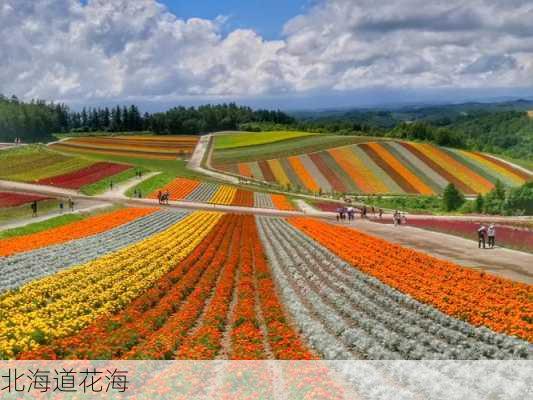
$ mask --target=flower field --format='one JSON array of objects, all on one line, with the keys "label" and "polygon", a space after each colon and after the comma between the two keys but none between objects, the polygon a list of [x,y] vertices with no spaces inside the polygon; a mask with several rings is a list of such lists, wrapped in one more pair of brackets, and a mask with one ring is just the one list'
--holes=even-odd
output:
[{"label": "flower field", "polygon": [[[471,239],[477,241],[477,230],[481,224],[473,221],[461,221],[437,219],[409,218],[409,226],[412,226]],[[524,251],[533,252],[533,230],[523,227],[516,227],[507,225],[495,224],[497,235],[497,245]],[[377,222],[388,223],[393,222],[383,220]]]},{"label": "flower field", "polygon": [[173,160],[180,156],[191,154],[199,140],[198,136],[167,136],[111,136],[72,138],[50,146],[56,150],[103,154],[163,160]]},{"label": "flower field", "polygon": [[[123,209],[97,217],[59,228],[47,244],[45,235],[42,243],[0,257],[0,358],[44,359],[318,359],[525,359],[532,357],[533,335],[531,287],[461,267],[372,237],[354,230],[307,218],[260,217],[210,212],[184,212],[138,209]],[[91,226],[105,223],[106,216],[113,221],[105,228],[88,234]],[[69,241],[59,240],[61,230],[78,236]],[[245,203],[255,198],[237,193],[233,194]]]},{"label": "flower field", "polygon": [[248,191],[244,189],[238,189],[231,186],[212,183],[201,182],[185,178],[177,178],[162,188],[151,193],[148,197],[152,199],[156,199],[160,190],[163,194],[168,191],[170,196],[170,200],[177,201],[181,200],[214,204],[247,207],[252,207],[267,208],[283,210],[296,210],[291,202],[283,195],[279,195]]},{"label": "flower field", "polygon": [[92,165],[94,162],[80,157],[68,156],[49,150],[42,146],[24,146],[24,147],[8,149],[0,153],[0,179],[28,182],[33,182],[50,177],[72,172]]},{"label": "flower field", "polygon": [[313,192],[350,192],[368,194],[418,194],[429,195],[441,193],[448,183],[453,183],[465,194],[485,193],[491,190],[498,179],[508,186],[518,186],[533,179],[533,175],[512,167],[502,161],[481,153],[439,147],[434,145],[395,141],[379,141],[334,148],[322,151],[283,158],[219,165],[220,169],[244,176],[278,184],[284,187],[298,188]]},{"label": "flower field", "polygon": [[5,192],[0,192],[0,208],[14,207],[30,203],[34,201],[40,201],[50,199],[47,197],[37,195],[33,195],[17,193]]},{"label": "flower field", "polygon": [[118,174],[131,168],[132,167],[128,165],[111,163],[107,162],[98,162],[76,171],[65,174],[50,177],[38,180],[36,183],[40,184],[60,187],[72,189],[79,189],[83,186],[97,182],[105,178]]}]

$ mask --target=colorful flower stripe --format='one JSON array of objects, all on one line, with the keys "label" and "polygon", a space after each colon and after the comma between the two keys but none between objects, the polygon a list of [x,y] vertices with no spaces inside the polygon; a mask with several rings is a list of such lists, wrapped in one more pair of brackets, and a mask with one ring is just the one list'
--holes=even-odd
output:
[{"label": "colorful flower stripe", "polygon": [[315,180],[318,186],[318,190],[324,192],[332,192],[333,188],[328,180],[317,166],[312,160],[309,155],[303,154],[298,157],[307,173]]},{"label": "colorful flower stripe", "polygon": [[[270,345],[270,347],[276,359],[289,360],[301,360],[314,359],[315,357],[306,347],[297,334],[289,324],[286,318],[285,310],[277,294],[271,270],[267,263],[267,259],[259,234],[256,222],[254,221],[254,226],[250,233],[250,237],[253,244],[253,257],[255,264],[255,281],[259,304],[266,327],[267,331],[266,337]],[[245,218],[254,218],[250,216]]]},{"label": "colorful flower stripe", "polygon": [[242,217],[238,223],[238,229],[234,230],[233,238],[229,247],[223,272],[209,304],[202,319],[200,327],[190,335],[186,337],[175,358],[180,359],[214,359],[220,351],[222,347],[221,343],[226,329],[226,324],[227,316],[230,310],[230,304],[232,300],[237,272],[239,265],[240,248],[242,237],[241,231],[242,227]]},{"label": "colorful flower stripe", "polygon": [[231,205],[245,207],[253,207],[254,205],[254,192],[253,192],[246,190],[241,189],[237,189],[235,196],[231,204]]},{"label": "colorful flower stripe", "polygon": [[197,283],[218,252],[227,250],[227,240],[231,237],[236,225],[236,219],[225,214],[218,222],[199,245],[182,261],[160,279],[150,288],[121,311],[112,315],[104,315],[73,336],[54,341],[51,345],[38,347],[35,351],[25,353],[19,358],[26,359],[71,358],[80,359],[113,359],[122,357],[135,345],[140,345],[149,336],[162,327],[171,314],[178,310],[189,293],[193,291]]},{"label": "colorful flower stripe", "polygon": [[386,193],[388,190],[372,171],[367,168],[346,146],[342,148],[331,149],[327,151],[335,160],[339,165],[350,177],[362,193]]},{"label": "colorful flower stripe", "polygon": [[410,143],[405,142],[401,142],[400,145],[421,160],[442,177],[444,178],[446,182],[453,183],[457,189],[466,194],[475,194],[475,191],[469,186],[455,176],[450,173],[445,166],[443,167],[434,161],[433,159]]},{"label": "colorful flower stripe", "polygon": [[37,233],[0,240],[0,256],[9,256],[18,253],[29,251],[86,237],[107,231],[152,213],[156,211],[156,208],[126,208],[90,217],[86,219]]},{"label": "colorful flower stripe", "polygon": [[496,331],[517,336],[533,342],[533,325],[531,321],[533,314],[533,307],[531,300],[533,289],[530,285],[515,282],[459,266],[367,235],[353,229],[335,226],[307,218],[293,218],[290,223],[362,271],[403,292],[424,303],[430,304],[449,315],[466,321],[476,326],[484,325]]},{"label": "colorful flower stripe", "polygon": [[71,335],[84,328],[101,315],[109,314],[119,311],[151,286],[166,273],[189,254],[205,237],[221,217],[218,213],[197,212],[185,218],[166,231],[136,244],[89,263],[63,271],[55,275],[29,283],[18,290],[0,296],[0,358],[10,358],[16,356],[18,352],[34,349],[40,344]]},{"label": "colorful flower stripe", "polygon": [[270,167],[269,163],[265,161],[258,161],[258,164],[264,178],[267,182],[276,182],[276,178],[275,178],[271,168]]},{"label": "colorful flower stripe", "polygon": [[280,160],[275,159],[277,160],[269,160],[266,162],[269,166],[275,178],[274,181],[283,186],[286,186],[291,184],[291,182],[289,178],[285,172],[282,165],[281,164]]},{"label": "colorful flower stripe", "polygon": [[435,191],[440,193],[448,184],[450,182],[447,180],[429,165],[421,159],[411,152],[399,142],[387,142],[383,144],[392,151],[390,152],[395,152],[404,159],[408,161],[413,167],[419,171],[420,175],[425,176],[427,180],[433,184]]},{"label": "colorful flower stripe", "polygon": [[78,189],[85,185],[91,184],[108,177],[115,175],[131,168],[131,166],[122,164],[117,164],[105,162],[98,162],[90,166],[74,172],[43,179],[37,181],[38,184],[55,186],[73,189]]},{"label": "colorful flower stripe", "polygon": [[361,147],[370,149],[376,154],[394,171],[397,176],[401,177],[401,181],[407,182],[409,189],[414,188],[414,193],[418,193],[426,195],[430,195],[434,194],[433,190],[414,174],[403,165],[385,148],[379,143],[369,143],[361,145]]},{"label": "colorful flower stripe", "polygon": [[[371,169],[378,178],[386,186],[389,193],[404,193],[404,191],[399,184],[395,181],[393,176],[389,175],[377,162],[364,151],[362,147],[358,146],[350,146],[350,149],[358,159],[370,169]],[[377,156],[379,162],[383,163],[383,161]]]},{"label": "colorful flower stripe", "polygon": [[287,198],[285,195],[271,194],[272,201],[276,209],[280,210],[291,211],[295,210],[294,206],[292,204]]},{"label": "colorful flower stripe", "polygon": [[246,163],[239,163],[238,165],[238,169],[239,175],[245,176],[251,178],[253,174],[252,173],[250,166]]},{"label": "colorful flower stripe", "polygon": [[[126,358],[131,358],[168,359],[173,358],[177,349],[181,346],[206,305],[221,273],[226,263],[227,256],[230,252],[232,243],[240,233],[239,229],[234,229],[231,234],[226,235],[223,242],[220,246],[220,250],[214,250],[214,256],[210,262],[199,267],[205,270],[193,290],[179,309],[168,317],[160,329],[154,332],[142,343],[132,348],[130,352],[126,354]],[[235,221],[234,227],[238,226],[239,221]]]},{"label": "colorful flower stripe", "polygon": [[259,165],[257,162],[250,162],[252,163],[247,163],[251,171],[252,176],[250,177],[261,180],[265,180],[265,178]]},{"label": "colorful flower stripe", "polygon": [[237,191],[236,187],[221,185],[208,203],[214,204],[229,205],[232,203]]},{"label": "colorful flower stripe", "polygon": [[331,169],[323,156],[326,153],[313,153],[308,156],[314,163],[326,179],[330,182],[331,186],[335,191],[340,192],[347,192],[348,190],[342,179],[336,174],[332,168]]},{"label": "colorful flower stripe", "polygon": [[0,192],[0,208],[7,207],[14,207],[30,203],[34,201],[40,201],[50,199],[49,197],[34,195],[17,193],[5,192]]},{"label": "colorful flower stripe", "polygon": [[49,146],[52,149],[72,153],[87,154],[85,153],[94,154],[101,154],[123,156],[146,159],[167,160],[175,160],[177,156],[173,154],[149,152],[142,152],[138,150],[134,151],[130,151],[106,149],[94,148],[66,142],[60,142],[62,143],[53,144]]},{"label": "colorful flower stripe", "polygon": [[265,359],[266,357],[263,334],[257,316],[256,309],[260,306],[256,302],[256,291],[254,281],[253,258],[253,253],[251,236],[255,227],[254,217],[248,216],[243,227],[243,236],[245,240],[241,245],[241,255],[239,273],[239,278],[236,290],[236,296],[237,300],[232,318],[230,338],[231,338],[231,350],[229,358],[241,360],[252,359]]},{"label": "colorful flower stripe", "polygon": [[429,144],[425,144],[413,143],[412,145],[426,154],[442,167],[454,174],[458,178],[473,189],[476,193],[485,193],[491,190],[494,186],[491,182],[477,174],[448,155],[443,151],[437,147]]},{"label": "colorful flower stripe", "polygon": [[170,195],[170,200],[176,201],[177,200],[181,200],[185,198],[195,190],[200,184],[200,182],[184,178],[177,178],[159,190],[155,191],[148,196],[152,199],[157,199],[160,190],[163,194],[168,191]]},{"label": "colorful flower stripe", "polygon": [[473,152],[478,156],[483,158],[494,164],[498,165],[503,168],[517,175],[526,181],[530,181],[533,180],[533,173],[527,173],[521,169],[515,168],[510,165],[502,160],[479,152]]},{"label": "colorful flower stripe", "polygon": [[305,167],[302,162],[300,158],[296,156],[294,156],[287,159],[290,165],[298,176],[299,180],[303,183],[304,187],[313,192],[318,192],[320,188],[318,184],[317,184],[315,180]]},{"label": "colorful flower stripe", "polygon": [[467,158],[481,165],[483,169],[493,174],[498,174],[501,180],[505,182],[509,180],[511,184],[516,185],[520,185],[525,184],[526,180],[512,170],[504,167],[495,163],[489,158],[483,157],[477,153],[461,150],[457,150],[457,154],[458,153]]}]

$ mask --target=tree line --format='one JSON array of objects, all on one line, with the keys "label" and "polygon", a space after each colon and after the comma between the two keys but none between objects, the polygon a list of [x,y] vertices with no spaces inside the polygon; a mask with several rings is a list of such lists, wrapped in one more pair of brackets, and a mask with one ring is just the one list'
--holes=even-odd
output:
[{"label": "tree line", "polygon": [[197,107],[176,107],[164,112],[142,114],[136,105],[125,106],[84,108],[79,111],[73,111],[67,105],[36,100],[25,103],[14,96],[10,98],[0,95],[0,141],[12,142],[17,137],[26,142],[45,141],[51,139],[53,133],[75,133],[84,134],[96,132],[152,132],[156,134],[197,134],[225,130],[237,130],[243,124],[252,123],[295,124],[295,119],[278,110],[254,110],[249,107],[239,106],[234,103],[215,105],[205,105]]}]

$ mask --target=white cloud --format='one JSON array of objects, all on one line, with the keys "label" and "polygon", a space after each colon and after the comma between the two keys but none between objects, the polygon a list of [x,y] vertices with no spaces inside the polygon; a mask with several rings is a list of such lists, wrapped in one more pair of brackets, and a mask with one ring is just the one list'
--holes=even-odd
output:
[{"label": "white cloud", "polygon": [[449,0],[445,2],[429,2],[422,0],[324,0],[308,11],[287,22],[282,40],[267,41],[251,30],[236,30],[224,36],[221,32],[226,18],[182,20],[155,0],[90,0],[85,7],[77,0],[0,0],[0,92],[22,96],[77,101],[113,100],[129,98],[142,99],[170,99],[179,97],[234,96],[261,96],[311,91],[342,91],[373,87],[409,88],[480,87],[533,87],[533,5],[530,0]]}]

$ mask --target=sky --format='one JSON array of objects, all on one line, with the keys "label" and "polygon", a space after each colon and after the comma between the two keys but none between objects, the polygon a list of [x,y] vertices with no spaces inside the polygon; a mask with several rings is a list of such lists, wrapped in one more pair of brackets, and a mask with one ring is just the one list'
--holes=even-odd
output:
[{"label": "sky", "polygon": [[179,104],[188,105],[232,101],[257,107],[296,109],[375,106],[396,104],[448,102],[533,97],[533,2],[529,0],[449,0],[445,2],[421,0],[223,0],[0,0],[0,93],[25,99],[38,98],[65,102],[75,107],[100,104],[137,103],[145,110],[154,111]]}]

